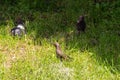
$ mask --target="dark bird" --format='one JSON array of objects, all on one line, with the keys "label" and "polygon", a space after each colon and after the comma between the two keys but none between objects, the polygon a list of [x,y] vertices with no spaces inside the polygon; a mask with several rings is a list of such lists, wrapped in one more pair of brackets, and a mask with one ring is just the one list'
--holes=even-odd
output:
[{"label": "dark bird", "polygon": [[77,20],[77,24],[76,25],[78,34],[80,34],[81,31],[85,32],[86,24],[85,19],[84,21],[84,16],[80,16],[78,22]]},{"label": "dark bird", "polygon": [[20,19],[19,18],[16,22],[16,26],[15,27],[11,29],[11,35],[15,36],[19,36],[26,35],[26,27],[24,25],[23,21]]},{"label": "dark bird", "polygon": [[56,46],[56,54],[57,58],[60,58],[61,62],[64,58],[64,60],[68,60],[71,59],[71,58],[63,53],[61,49],[59,44],[57,42],[55,43],[54,44],[55,48]]}]

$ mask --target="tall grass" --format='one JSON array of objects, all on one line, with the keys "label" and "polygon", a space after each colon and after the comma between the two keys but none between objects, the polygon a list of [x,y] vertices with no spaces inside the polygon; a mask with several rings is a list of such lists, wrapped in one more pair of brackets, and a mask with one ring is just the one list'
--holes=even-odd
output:
[{"label": "tall grass", "polygon": [[[119,9],[119,5],[118,4],[120,1],[117,1],[113,3],[105,3],[93,5],[93,1],[87,1],[79,0],[75,1],[71,0],[65,0],[58,4],[48,5],[51,6],[50,8],[44,7],[50,10],[46,11],[38,7],[39,11],[34,10],[28,7],[28,5],[24,10],[25,2],[24,1],[20,3],[18,4],[16,8],[11,5],[9,7],[4,14],[0,17],[1,21],[0,26],[0,78],[2,80],[59,80],[119,80],[120,78],[120,51],[119,47],[120,43],[119,30],[120,30],[118,21],[119,21],[118,15],[120,11]],[[23,36],[23,37],[19,39],[18,37],[13,37],[9,34],[12,27],[14,27],[14,18],[19,15],[21,15],[22,14],[23,19],[25,19],[25,24],[27,28],[27,37]],[[73,60],[71,61],[65,61],[61,62],[60,60],[56,58],[55,51],[55,47],[51,44],[55,42],[57,41],[59,42],[61,47],[65,54],[66,54],[73,58]],[[76,34],[75,24],[78,18],[81,14],[86,14],[85,21],[86,19],[87,27],[86,32],[79,35]],[[58,5],[60,4],[65,7],[59,8],[61,9],[60,13],[58,10],[58,12],[54,10],[54,5]],[[27,14],[31,13],[32,11],[32,17],[35,19],[32,21],[30,21]],[[22,13],[20,8],[20,14],[18,12],[19,5],[23,6],[23,10]],[[13,7],[13,12],[9,11],[9,9],[12,9]],[[14,11],[18,11],[15,15]],[[3,11],[0,7],[2,13],[4,12]],[[23,3],[24,5],[20,4]],[[2,7],[5,8],[5,6]],[[25,12],[28,11],[28,13]],[[109,9],[111,10],[106,10]]]}]

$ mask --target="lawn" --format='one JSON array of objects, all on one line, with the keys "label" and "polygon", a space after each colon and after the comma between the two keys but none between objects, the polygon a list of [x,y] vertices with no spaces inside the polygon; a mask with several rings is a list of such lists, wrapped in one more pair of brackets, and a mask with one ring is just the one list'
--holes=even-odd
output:
[{"label": "lawn", "polygon": [[[120,11],[120,8],[118,4],[120,1],[115,2],[111,5],[110,5],[106,3],[101,4],[103,5],[95,4],[97,5],[92,5],[92,1],[90,1],[86,2],[77,0],[75,1],[70,0],[65,0],[63,4],[68,4],[64,7],[59,9],[63,9],[59,12],[53,11],[40,11],[34,10],[30,11],[28,10],[28,14],[24,13],[27,11],[26,7],[19,15],[19,13],[15,13],[18,8],[14,8],[10,5],[8,9],[4,6],[0,9],[3,10],[3,8],[7,10],[3,15],[2,13],[3,20],[1,17],[0,20],[0,66],[0,80],[120,80],[120,25],[119,21],[120,21],[119,15]],[[10,35],[10,31],[14,26],[14,17],[18,16],[22,14],[22,17],[25,21],[25,25],[27,28],[27,34],[26,36],[22,36],[22,38],[16,37],[14,37]],[[55,48],[52,43],[53,43],[57,41],[60,45],[63,51],[66,55],[68,55],[74,59],[70,61],[63,61],[61,62],[56,56]],[[85,34],[83,31],[79,36],[76,32],[76,23],[80,15],[84,14],[85,13],[86,15],[85,20],[87,24],[87,29],[86,27]],[[32,16],[33,20],[29,20],[32,18],[28,18],[29,14],[30,16],[32,11]],[[13,9],[13,12],[9,10]],[[80,4],[78,3],[81,2]],[[23,8],[24,4],[22,7]],[[0,12],[3,13],[2,11]]]}]

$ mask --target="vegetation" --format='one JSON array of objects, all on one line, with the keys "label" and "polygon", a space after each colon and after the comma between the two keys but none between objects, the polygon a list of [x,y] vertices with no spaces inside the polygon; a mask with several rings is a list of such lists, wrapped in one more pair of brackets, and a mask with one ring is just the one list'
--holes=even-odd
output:
[{"label": "vegetation", "polygon": [[[120,0],[102,2],[100,3],[94,3],[93,0],[75,0],[77,1],[71,0],[38,0],[34,1],[30,0],[1,0],[0,3],[0,66],[0,80],[120,80],[120,25],[119,20],[120,22],[120,16],[119,18],[120,10]],[[27,28],[27,37],[24,36],[20,39],[16,37],[12,37],[10,34],[10,29],[14,27],[15,17],[21,16],[25,20],[25,24]],[[73,61],[66,61],[60,62],[60,60],[56,58],[55,51],[55,47],[51,44],[58,41],[63,51],[68,55],[73,58]],[[87,16],[85,18],[87,25],[86,32],[79,35],[76,34],[76,21],[78,20],[79,16],[83,14]]]}]

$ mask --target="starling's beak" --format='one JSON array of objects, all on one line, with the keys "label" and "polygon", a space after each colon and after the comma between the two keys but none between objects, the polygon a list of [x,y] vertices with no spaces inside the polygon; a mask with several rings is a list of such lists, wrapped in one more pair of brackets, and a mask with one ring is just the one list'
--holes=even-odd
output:
[{"label": "starling's beak", "polygon": [[56,48],[56,44],[54,43],[53,44]]},{"label": "starling's beak", "polygon": [[58,43],[57,44],[56,42],[52,44],[56,47],[58,46]]}]

